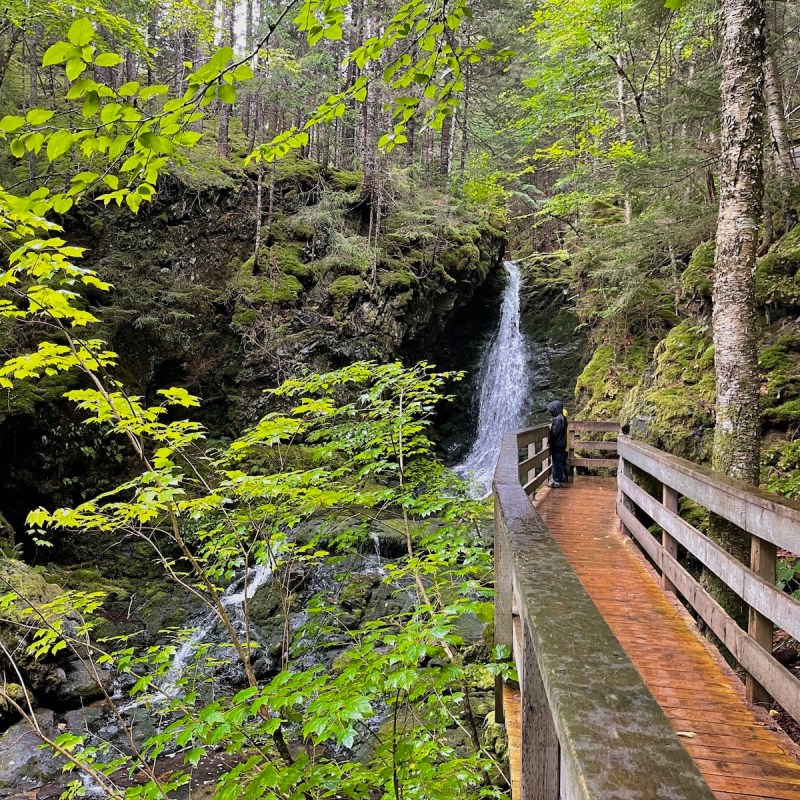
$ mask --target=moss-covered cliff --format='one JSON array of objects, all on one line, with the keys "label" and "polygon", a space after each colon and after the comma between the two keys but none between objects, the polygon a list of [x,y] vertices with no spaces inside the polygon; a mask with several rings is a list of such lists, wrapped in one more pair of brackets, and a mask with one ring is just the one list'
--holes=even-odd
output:
[{"label": "moss-covered cliff", "polygon": [[[101,307],[105,335],[119,354],[123,377],[131,391],[149,396],[161,385],[184,384],[203,398],[202,417],[215,436],[229,435],[260,416],[265,390],[302,367],[321,371],[360,359],[426,358],[446,368],[471,367],[481,336],[492,323],[502,286],[503,224],[432,189],[420,192],[402,170],[388,175],[377,237],[369,225],[376,215],[360,189],[360,173],[329,169],[307,160],[286,160],[263,170],[261,245],[256,259],[257,173],[212,158],[181,167],[163,182],[157,200],[134,217],[128,210],[88,203],[64,220],[70,238],[87,248],[85,261],[115,287],[110,294],[89,298]],[[38,503],[73,503],[102,489],[124,469],[124,451],[84,425],[60,398],[72,378],[56,377],[32,390],[24,388],[7,393],[0,408],[0,450],[8,456],[0,484],[0,511],[18,528],[28,509]],[[22,344],[6,324],[0,334],[6,352]]]},{"label": "moss-covered cliff", "polygon": [[[593,332],[599,341],[577,384],[577,397],[582,414],[588,417],[618,419],[638,438],[683,457],[702,462],[710,460],[714,421],[715,377],[710,322],[714,261],[714,241],[705,241],[694,249],[678,277],[677,323],[615,339],[600,323]],[[790,496],[800,495],[800,450],[793,442],[800,426],[800,227],[793,228],[759,259],[756,274],[756,291],[759,304],[761,385],[763,436],[763,481],[767,487]]]}]

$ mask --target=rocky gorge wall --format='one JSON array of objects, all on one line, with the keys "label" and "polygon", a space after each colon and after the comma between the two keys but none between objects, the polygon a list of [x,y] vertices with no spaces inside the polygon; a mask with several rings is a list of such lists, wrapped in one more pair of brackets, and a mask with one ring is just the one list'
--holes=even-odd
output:
[{"label": "rocky gorge wall", "polygon": [[[229,436],[260,417],[265,407],[264,391],[303,367],[320,372],[358,360],[428,359],[444,370],[471,368],[496,317],[503,280],[504,233],[501,222],[464,208],[434,189],[420,194],[405,172],[389,174],[378,238],[369,240],[370,200],[360,193],[361,173],[340,171],[298,158],[264,168],[261,243],[257,264],[254,255],[258,173],[211,159],[183,166],[165,180],[156,201],[135,216],[124,210],[89,203],[64,221],[70,239],[87,248],[85,262],[115,286],[111,293],[90,298],[100,309],[105,335],[120,355],[121,374],[129,390],[150,398],[158,387],[181,384],[202,397],[200,417],[214,436]],[[110,487],[126,467],[126,451],[83,424],[61,397],[73,378],[58,376],[8,395],[0,408],[0,449],[6,456],[6,468],[0,476],[0,513],[20,531],[27,511],[38,505],[71,504]],[[7,352],[25,344],[8,326],[0,327],[0,343]],[[451,413],[469,416],[469,383],[460,387],[462,405]]]},{"label": "rocky gorge wall", "polygon": [[[713,285],[714,241],[707,241],[696,247],[680,275],[676,295],[665,295],[664,304],[675,309],[656,337],[635,332],[615,338],[596,330],[594,354],[577,381],[576,398],[582,414],[588,418],[619,419],[638,438],[674,454],[700,463],[710,461],[713,438],[715,393],[714,352],[711,329],[711,296]],[[759,362],[762,371],[760,388],[762,413],[762,485],[792,498],[800,494],[800,447],[795,441],[800,426],[800,225],[786,233],[759,259],[756,274],[756,294],[759,307]]]}]

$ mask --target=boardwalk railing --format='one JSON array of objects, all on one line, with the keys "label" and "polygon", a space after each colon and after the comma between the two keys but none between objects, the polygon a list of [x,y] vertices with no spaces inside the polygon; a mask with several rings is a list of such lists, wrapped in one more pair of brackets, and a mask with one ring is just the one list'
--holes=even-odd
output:
[{"label": "boardwalk railing", "polygon": [[[596,434],[606,435],[619,432],[619,424],[615,422],[597,421],[570,421],[568,426],[569,434],[569,467],[617,468],[618,460],[616,456],[608,457],[608,452],[615,453],[617,448],[616,439],[609,441],[589,438]],[[526,494],[530,496],[550,478],[552,465],[547,435],[550,427],[548,422],[516,432],[518,453],[522,453],[522,458],[518,466],[520,481]]]},{"label": "boardwalk railing", "polygon": [[[681,594],[748,673],[748,701],[762,702],[773,696],[794,719],[800,721],[800,681],[772,657],[774,623],[800,641],[800,602],[775,587],[776,551],[778,547],[800,555],[800,504],[780,498],[749,485],[621,435],[619,439],[620,458],[618,514],[626,531],[636,539],[661,572],[664,589]],[[679,516],[679,499],[682,495],[749,533],[752,538],[750,569]],[[677,560],[679,544],[743,599],[750,609],[748,631],[744,631]],[[633,480],[637,469],[659,482],[662,488],[660,498],[654,497]],[[644,516],[661,528],[660,542],[641,520]]]},{"label": "boardwalk railing", "polygon": [[[712,800],[712,795],[675,733],[529,500],[532,485],[547,471],[546,454],[540,463],[531,462],[543,453],[541,427],[504,436],[494,482],[495,504],[495,566],[496,572],[495,641],[513,652],[519,678],[521,698],[521,798],[525,800],[652,800]],[[502,721],[502,686],[498,683],[497,714]],[[520,451],[534,444],[534,453],[520,461]]]}]

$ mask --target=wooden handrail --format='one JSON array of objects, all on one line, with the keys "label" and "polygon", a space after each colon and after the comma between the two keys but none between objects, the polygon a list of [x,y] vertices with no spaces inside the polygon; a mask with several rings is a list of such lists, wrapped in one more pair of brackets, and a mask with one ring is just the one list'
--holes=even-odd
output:
[{"label": "wooden handrail", "polygon": [[[625,529],[644,549],[661,572],[665,590],[679,592],[705,622],[748,673],[748,699],[754,701],[777,700],[794,719],[800,721],[800,681],[772,657],[772,643],[775,623],[796,638],[800,638],[800,603],[775,587],[775,551],[778,546],[800,555],[800,505],[624,436],[620,436],[618,444],[620,459],[618,513]],[[739,527],[752,536],[754,557],[750,566],[743,564],[679,516],[678,503],[681,494]],[[748,630],[744,631],[678,561],[678,543],[737,594],[751,609]],[[655,479],[663,486],[661,501],[634,482],[634,467]],[[660,542],[650,531],[640,516],[650,520],[662,529]]]},{"label": "wooden handrail", "polygon": [[[579,439],[574,438],[575,433],[588,434],[597,433],[606,435],[620,431],[618,422],[600,421],[570,421],[568,425],[568,466],[611,469],[617,469],[618,458],[601,455],[603,452],[616,451],[616,441],[593,441],[585,438]],[[535,495],[536,490],[550,478],[552,467],[547,437],[550,427],[548,422],[514,432],[519,453],[526,450],[526,455],[518,465],[520,480],[527,495]],[[575,450],[582,452],[580,456],[575,454]]]},{"label": "wooden handrail", "polygon": [[[495,641],[515,653],[521,691],[521,800],[651,800],[660,796],[674,800],[712,800],[713,796],[664,715],[578,579],[520,484],[519,451],[542,440],[542,428],[505,435],[493,483],[495,502]],[[498,681],[497,710],[502,720],[502,685]]]}]

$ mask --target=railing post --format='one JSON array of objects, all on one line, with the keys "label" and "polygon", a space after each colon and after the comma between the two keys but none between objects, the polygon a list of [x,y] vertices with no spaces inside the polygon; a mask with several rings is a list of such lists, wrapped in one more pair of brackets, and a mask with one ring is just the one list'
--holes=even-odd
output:
[{"label": "railing post", "polygon": [[[513,643],[513,624],[512,613],[513,591],[513,567],[511,554],[507,546],[507,538],[497,496],[495,496],[494,531],[495,593],[494,614],[494,644],[507,647],[511,658]],[[495,680],[495,722],[504,724],[505,718],[503,703],[503,678],[498,675]]]},{"label": "railing post", "polygon": [[523,628],[523,673],[521,706],[521,751],[523,755],[521,766],[521,800],[560,800],[560,748],[552,716],[527,624]]},{"label": "railing post", "polygon": [[[536,442],[528,443],[527,451],[528,459],[536,454]],[[528,471],[526,478],[526,483],[532,481],[536,474],[536,468],[535,466]]]},{"label": "railing post", "polygon": [[[754,535],[751,538],[751,569],[758,575],[766,580],[770,585],[774,586],[776,578],[777,546]],[[764,616],[754,609],[749,608],[748,633],[762,647],[771,655],[773,648],[774,625],[771,620]],[[748,673],[746,677],[746,697],[748,702],[754,704],[770,704],[772,699],[766,690]]]},{"label": "railing post", "polygon": [[[678,511],[679,493],[666,484],[662,484],[662,503],[667,510],[677,515]],[[666,530],[662,528],[661,541],[662,547],[667,554],[671,556],[676,560],[678,556],[678,545],[676,541]],[[662,586],[665,592],[676,593],[675,587],[667,577],[662,567]]]},{"label": "railing post", "polygon": [[[550,464],[551,459],[549,457],[543,461],[541,467],[543,473]],[[548,449],[549,439],[546,435],[542,440],[542,450]]]},{"label": "railing post", "polygon": [[[633,476],[632,466],[620,455],[619,458],[618,473],[632,480]],[[618,506],[624,506],[632,509],[632,504],[628,501],[621,488],[618,481],[618,489],[617,502]],[[620,529],[625,535],[632,536],[632,532],[628,529],[620,519],[619,521]]]}]

